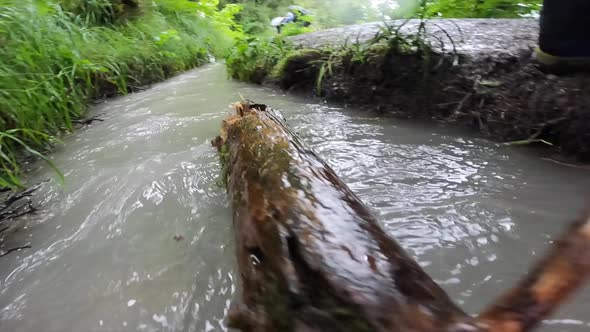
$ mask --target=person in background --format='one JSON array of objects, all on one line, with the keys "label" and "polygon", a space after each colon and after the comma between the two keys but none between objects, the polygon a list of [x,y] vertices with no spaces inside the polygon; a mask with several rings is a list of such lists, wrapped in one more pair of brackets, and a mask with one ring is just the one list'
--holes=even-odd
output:
[{"label": "person in background", "polygon": [[295,13],[291,12],[288,12],[286,16],[284,18],[282,22],[284,24],[293,23],[297,21],[297,17]]},{"label": "person in background", "polygon": [[310,14],[311,12],[300,6],[288,6],[289,12],[283,17],[276,17],[271,21],[271,25],[275,27],[280,35],[283,26],[290,23],[296,23],[300,22],[304,27],[308,27],[312,23],[308,20],[302,18]]},{"label": "person in background", "polygon": [[311,14],[311,12],[303,7],[299,6],[292,5],[287,8],[291,11],[289,13],[294,15],[294,21],[292,22],[301,22],[304,27],[308,27],[312,23],[308,20],[307,16]]},{"label": "person in background", "polygon": [[590,0],[544,0],[541,16],[539,41],[539,45],[535,51],[535,57],[541,64],[551,68],[551,67],[567,69],[590,69],[590,30],[588,30],[586,19],[588,19],[590,14]]}]

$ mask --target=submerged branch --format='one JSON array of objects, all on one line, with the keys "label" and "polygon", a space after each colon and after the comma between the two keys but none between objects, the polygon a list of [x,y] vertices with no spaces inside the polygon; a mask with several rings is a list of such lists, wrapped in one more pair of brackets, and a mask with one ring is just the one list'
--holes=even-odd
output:
[{"label": "submerged branch", "polygon": [[590,215],[586,215],[570,227],[556,242],[545,258],[541,260],[519,284],[499,299],[480,315],[479,321],[486,327],[488,332],[518,332],[530,330],[551,313],[587,281],[590,274]]}]

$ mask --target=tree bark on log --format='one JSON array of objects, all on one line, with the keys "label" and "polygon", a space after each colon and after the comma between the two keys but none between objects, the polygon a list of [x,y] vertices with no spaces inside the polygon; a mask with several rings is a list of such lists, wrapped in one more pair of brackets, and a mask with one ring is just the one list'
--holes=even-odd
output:
[{"label": "tree bark on log", "polygon": [[[235,114],[224,120],[221,134],[213,143],[219,150],[228,191],[232,200],[234,225],[243,304],[233,307],[229,314],[229,325],[244,331],[454,331],[504,331],[515,332],[528,330],[549,313],[584,280],[590,271],[590,229],[587,218],[577,224],[566,234],[548,257],[516,288],[500,299],[478,318],[467,316],[402,248],[396,241],[386,234],[373,214],[319,157],[289,130],[281,114],[261,104],[237,103]],[[569,275],[566,285],[562,278]]]}]

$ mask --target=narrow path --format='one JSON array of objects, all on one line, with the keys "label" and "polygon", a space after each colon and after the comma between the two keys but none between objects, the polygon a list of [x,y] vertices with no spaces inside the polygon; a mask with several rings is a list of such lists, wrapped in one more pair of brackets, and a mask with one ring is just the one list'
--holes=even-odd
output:
[{"label": "narrow path", "polygon": [[[529,52],[536,43],[539,30],[537,20],[531,19],[464,19],[450,20],[435,19],[426,21],[426,26],[428,37],[435,49],[447,52],[453,52],[453,42],[459,55],[476,58],[489,57],[518,56],[524,52]],[[346,42],[351,43],[358,41],[362,43],[370,40],[378,31],[384,27],[384,23],[370,23],[334,28],[296,36],[289,38],[297,45],[308,48],[320,48],[326,46],[334,46],[341,45]],[[415,20],[397,20],[390,23],[393,27],[403,25],[399,32],[406,33],[411,33],[416,31],[421,21]]]}]

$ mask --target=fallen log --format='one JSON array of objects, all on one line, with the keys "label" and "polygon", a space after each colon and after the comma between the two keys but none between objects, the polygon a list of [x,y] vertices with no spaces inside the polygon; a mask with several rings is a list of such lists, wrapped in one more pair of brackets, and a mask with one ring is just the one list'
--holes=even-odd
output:
[{"label": "fallen log", "polygon": [[326,164],[291,131],[280,114],[265,105],[238,102],[235,114],[224,120],[221,134],[213,143],[219,150],[227,186],[232,200],[234,225],[243,304],[233,307],[229,314],[229,325],[244,331],[454,331],[510,331],[527,331],[548,314],[585,279],[590,271],[590,229],[587,218],[575,225],[562,239],[552,252],[523,283],[500,299],[478,318],[467,316],[402,248],[399,244],[385,233],[376,218]]}]

